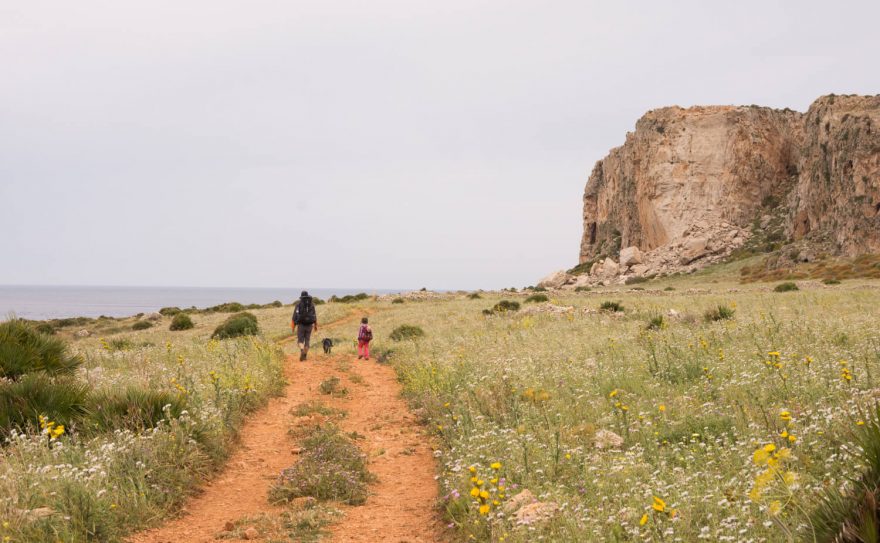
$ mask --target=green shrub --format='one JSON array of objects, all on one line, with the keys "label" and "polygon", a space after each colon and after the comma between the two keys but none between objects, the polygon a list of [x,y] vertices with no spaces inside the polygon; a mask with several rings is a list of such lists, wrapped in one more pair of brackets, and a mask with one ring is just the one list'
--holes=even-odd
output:
[{"label": "green shrub", "polygon": [[36,372],[42,372],[52,376],[69,374],[73,373],[82,362],[82,358],[68,353],[66,344],[60,339],[39,332],[25,322],[19,319],[13,319],[0,324],[0,377],[15,380],[26,374]]},{"label": "green shrub", "polygon": [[601,303],[600,310],[604,311],[613,312],[623,312],[624,308],[621,303],[613,301],[606,301]]},{"label": "green shrub", "polygon": [[677,290],[675,288],[671,286],[668,286],[663,289],[665,291],[673,291]]},{"label": "green shrub", "polygon": [[779,284],[774,288],[774,292],[784,292],[795,291],[800,290],[796,283],[792,282],[784,282]]},{"label": "green shrub", "polygon": [[173,318],[169,327],[169,330],[174,331],[178,331],[191,329],[195,326],[190,316],[184,313],[178,313]]},{"label": "green shrub", "polygon": [[405,303],[405,300],[402,298],[397,297],[399,298],[394,298],[391,303],[394,304],[401,304]]},{"label": "green shrub", "polygon": [[178,307],[163,307],[158,311],[161,315],[166,316],[173,316],[179,314],[182,310]]},{"label": "green shrub", "polygon": [[115,338],[110,340],[107,344],[110,351],[124,351],[133,348],[134,346],[133,342],[128,338],[122,337],[124,338]]},{"label": "green shrub", "polygon": [[656,331],[661,330],[667,327],[667,324],[664,317],[661,315],[659,315],[651,318],[646,328],[648,330]]},{"label": "green shrub", "polygon": [[323,381],[319,384],[319,389],[321,393],[338,397],[347,395],[349,391],[345,388],[339,388],[340,380],[337,376],[333,376]]},{"label": "green shrub", "polygon": [[836,285],[841,284],[841,280],[834,278],[827,278],[829,279],[824,279],[822,282],[826,285]]},{"label": "green shrub", "polygon": [[22,376],[19,380],[0,382],[0,434],[4,434],[13,428],[24,429],[31,427],[38,428],[40,415],[45,416],[57,424],[61,424],[68,428],[80,419],[86,412],[86,402],[89,390],[88,385],[68,377],[52,378],[45,374],[33,373]]},{"label": "green shrub", "polygon": [[479,293],[475,292],[468,294],[467,297],[469,299],[482,299],[482,297]]},{"label": "green shrub", "polygon": [[85,317],[77,317],[73,318],[69,318],[55,319],[49,323],[58,328],[64,328],[74,326],[84,326],[94,321],[92,319]]},{"label": "green shrub", "polygon": [[257,318],[252,314],[248,312],[242,312],[233,315],[228,318],[216,328],[212,335],[212,339],[225,339],[243,336],[256,335],[259,333],[259,328]]},{"label": "green shrub", "polygon": [[726,416],[709,414],[711,415],[688,417],[681,422],[665,428],[657,434],[657,440],[661,443],[686,443],[694,441],[715,441],[719,438],[733,439],[735,435],[735,425],[733,419]]},{"label": "green shrub", "polygon": [[323,299],[316,297],[312,297],[313,304],[317,306],[318,305],[322,305],[326,303]]},{"label": "green shrub", "polygon": [[367,469],[366,458],[350,438],[342,433],[335,425],[326,424],[314,430],[302,443],[303,451],[294,467],[283,470],[279,481],[271,488],[269,496],[271,502],[276,504],[287,503],[298,497],[309,496],[322,500],[332,500],[354,505],[364,504],[368,495],[368,484],[375,478]]},{"label": "green shrub", "polygon": [[393,330],[390,335],[390,338],[395,341],[400,341],[416,339],[425,335],[425,333],[420,327],[413,325],[401,325]]},{"label": "green shrub", "polygon": [[587,292],[591,291],[591,287],[585,286],[577,286],[576,288],[575,286],[574,292]]},{"label": "green shrub", "polygon": [[524,300],[524,303],[538,303],[550,301],[547,295],[541,294],[535,294],[528,297]]},{"label": "green shrub", "polygon": [[47,335],[53,335],[57,332],[54,326],[47,322],[40,322],[35,324],[34,325],[34,329],[38,332]]},{"label": "green shrub", "polygon": [[544,288],[546,287],[539,286],[535,286],[537,287],[530,287],[530,291],[531,290],[535,292],[547,292],[548,289]]},{"label": "green shrub", "polygon": [[725,320],[729,320],[733,318],[736,310],[726,305],[719,305],[709,309],[704,314],[704,320],[711,322]]},{"label": "green shrub", "polygon": [[[94,393],[88,399],[87,424],[100,431],[110,431],[121,427],[137,431],[155,427],[159,421],[169,417],[177,418],[185,407],[185,403],[181,396],[165,391],[147,389],[139,386],[130,386],[121,390],[113,389],[105,390]],[[169,406],[166,414],[165,406]]]},{"label": "green shrub", "polygon": [[332,303],[352,303],[365,300],[371,297],[367,294],[362,292],[354,295],[347,295],[340,297],[334,295],[328,300]]},{"label": "green shrub", "polygon": [[153,323],[145,320],[135,322],[132,326],[132,330],[138,331],[148,329],[153,327]]},{"label": "green shrub", "polygon": [[491,310],[486,310],[484,313],[488,312],[488,314],[499,313],[503,313],[511,311],[517,311],[521,308],[519,302],[506,300],[502,300],[495,304]]},{"label": "green shrub", "polygon": [[821,497],[810,518],[813,530],[802,539],[826,543],[856,543],[877,541],[879,508],[877,497],[880,492],[880,407],[876,407],[873,416],[862,428],[857,437],[860,446],[859,463],[865,466],[860,477],[854,477],[844,492],[836,487],[828,488]]},{"label": "green shrub", "polygon": [[209,307],[204,310],[206,312],[223,312],[230,313],[241,312],[245,310],[245,306],[243,304],[236,302],[228,302],[218,305]]}]

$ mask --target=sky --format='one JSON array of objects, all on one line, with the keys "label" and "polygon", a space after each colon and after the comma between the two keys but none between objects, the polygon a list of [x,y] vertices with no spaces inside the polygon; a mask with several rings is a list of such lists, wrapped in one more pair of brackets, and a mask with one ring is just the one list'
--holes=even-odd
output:
[{"label": "sky", "polygon": [[823,93],[879,94],[880,3],[873,1],[607,2],[433,1],[308,2],[248,0],[56,1],[0,2],[0,284],[477,289],[531,285],[548,273],[577,264],[583,189],[594,163],[622,141],[644,111],[669,105],[756,104],[803,111]]}]

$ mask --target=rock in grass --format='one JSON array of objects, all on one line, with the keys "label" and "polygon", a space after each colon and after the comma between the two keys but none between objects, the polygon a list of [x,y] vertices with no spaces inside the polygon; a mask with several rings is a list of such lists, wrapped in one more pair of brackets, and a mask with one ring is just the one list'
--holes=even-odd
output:
[{"label": "rock in grass", "polygon": [[624,441],[622,437],[611,431],[602,429],[596,432],[594,436],[594,447],[600,450],[607,449],[613,449],[620,448],[623,444]]}]

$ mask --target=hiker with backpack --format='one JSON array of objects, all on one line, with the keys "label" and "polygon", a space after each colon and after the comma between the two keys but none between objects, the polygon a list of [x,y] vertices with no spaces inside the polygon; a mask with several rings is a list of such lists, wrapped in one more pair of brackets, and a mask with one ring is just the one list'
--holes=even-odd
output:
[{"label": "hiker with backpack", "polygon": [[367,317],[363,317],[361,323],[358,334],[358,359],[364,359],[369,360],[369,344],[373,337],[372,330],[368,323]]},{"label": "hiker with backpack", "polygon": [[311,333],[318,330],[318,325],[316,311],[314,301],[307,291],[303,291],[293,313],[291,326],[294,333],[296,334],[299,348],[301,352],[300,357],[300,361],[305,361],[308,353]]}]

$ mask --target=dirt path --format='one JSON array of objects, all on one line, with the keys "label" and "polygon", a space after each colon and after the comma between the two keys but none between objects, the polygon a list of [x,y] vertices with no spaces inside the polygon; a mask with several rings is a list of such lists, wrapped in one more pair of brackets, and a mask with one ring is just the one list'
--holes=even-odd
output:
[{"label": "dirt path", "polygon": [[[357,507],[341,506],[345,516],[330,528],[333,535],[323,541],[341,542],[427,543],[444,540],[442,526],[436,513],[437,486],[434,477],[434,460],[428,438],[399,395],[400,388],[392,368],[372,361],[360,361],[350,355],[324,355],[315,349],[310,354],[309,361],[302,363],[288,355],[285,372],[289,383],[281,397],[272,399],[267,407],[250,417],[241,432],[241,442],[222,472],[182,509],[182,516],[158,528],[140,533],[130,538],[130,543],[211,543],[227,522],[248,516],[282,511],[267,502],[268,490],[282,469],[295,463],[294,444],[287,431],[292,419],[290,410],[301,403],[316,400],[347,411],[349,415],[339,422],[344,431],[356,431],[366,437],[357,444],[370,457],[369,470],[379,477],[366,504]],[[346,397],[336,398],[321,394],[318,389],[319,382],[336,375],[349,393]],[[334,328],[344,320],[324,328]]]}]

